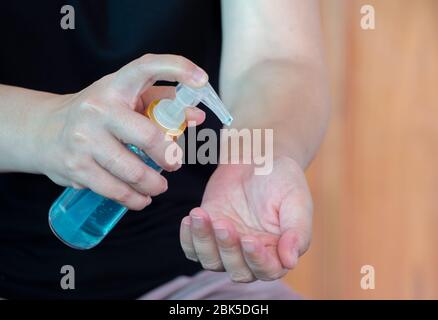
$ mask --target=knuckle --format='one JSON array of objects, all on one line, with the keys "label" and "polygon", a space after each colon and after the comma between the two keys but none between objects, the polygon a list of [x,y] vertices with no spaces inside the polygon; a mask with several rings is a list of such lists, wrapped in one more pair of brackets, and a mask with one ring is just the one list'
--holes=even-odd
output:
[{"label": "knuckle", "polygon": [[160,179],[160,183],[159,181],[155,186],[150,192],[150,193],[152,196],[156,196],[167,191],[168,187],[167,182],[165,179]]},{"label": "knuckle", "polygon": [[218,244],[223,255],[227,257],[231,257],[235,255],[236,253],[240,251],[240,248],[238,247],[228,239],[226,240],[220,240],[219,239]]},{"label": "knuckle", "polygon": [[203,229],[199,230],[194,229],[196,230],[193,231],[193,235],[196,240],[197,243],[201,246],[209,246],[213,241],[212,237],[209,232]]},{"label": "knuckle", "polygon": [[260,280],[267,281],[273,281],[282,278],[286,273],[286,272],[282,270],[280,271],[275,271],[267,274],[266,276],[260,277]]},{"label": "knuckle", "polygon": [[189,60],[188,59],[181,55],[174,55],[175,61],[181,68],[186,70],[191,71],[196,68],[195,67],[194,64]]},{"label": "knuckle", "polygon": [[107,159],[103,165],[106,168],[110,171],[114,171],[118,164],[122,162],[123,152],[119,151],[115,151],[114,155],[113,155],[108,159]]},{"label": "knuckle", "polygon": [[152,62],[156,57],[156,55],[151,53],[148,53],[144,54],[141,58],[140,56],[139,62],[142,64],[146,64]]},{"label": "knuckle", "polygon": [[153,83],[157,81],[157,76],[158,76],[156,71],[160,69],[160,64],[158,60],[158,56],[154,54],[148,53],[140,57],[136,62],[136,67],[144,72],[147,76],[147,78],[148,82]]},{"label": "knuckle", "polygon": [[135,204],[131,206],[131,209],[139,211],[142,210],[150,204],[152,200],[150,197],[144,197],[142,200]]},{"label": "knuckle", "polygon": [[237,272],[234,272],[230,274],[230,277],[233,282],[243,283],[247,283],[255,281],[255,277],[248,271],[241,271]]},{"label": "knuckle", "polygon": [[75,157],[67,157],[65,160],[64,165],[67,170],[68,171],[75,172],[79,171],[84,168],[84,164],[83,163],[79,158]]},{"label": "knuckle", "polygon": [[84,145],[88,143],[89,141],[89,139],[87,133],[81,127],[77,127],[73,129],[70,135],[70,142],[74,145]]},{"label": "knuckle", "polygon": [[123,203],[127,203],[131,199],[133,195],[133,191],[129,189],[123,189],[116,193],[113,197],[117,202]]},{"label": "knuckle", "polygon": [[138,166],[131,166],[128,173],[128,180],[127,182],[131,184],[137,185],[143,182],[145,173],[142,167]]},{"label": "knuckle", "polygon": [[100,116],[104,114],[105,110],[102,106],[102,104],[96,101],[92,100],[86,100],[79,104],[78,111],[82,114],[88,116]]}]

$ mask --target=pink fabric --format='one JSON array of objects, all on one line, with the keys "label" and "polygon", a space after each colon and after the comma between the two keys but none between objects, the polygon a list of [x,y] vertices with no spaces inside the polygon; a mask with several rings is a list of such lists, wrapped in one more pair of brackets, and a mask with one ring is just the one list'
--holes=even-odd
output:
[{"label": "pink fabric", "polygon": [[237,299],[260,300],[292,300],[301,298],[296,294],[281,281],[279,280],[267,282],[265,281],[258,281],[251,283],[235,283],[231,281],[226,273],[221,273],[206,271],[202,271],[191,277],[185,276],[181,276],[163,285],[140,297],[141,300],[199,300],[203,299],[208,300],[229,300]]}]

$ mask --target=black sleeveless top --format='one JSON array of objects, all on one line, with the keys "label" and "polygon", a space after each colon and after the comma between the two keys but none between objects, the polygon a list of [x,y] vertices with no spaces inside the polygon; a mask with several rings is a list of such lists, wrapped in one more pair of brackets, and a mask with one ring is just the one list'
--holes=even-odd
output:
[{"label": "black sleeveless top", "polygon": [[[155,197],[153,203],[141,213],[128,213],[97,247],[86,251],[77,251],[61,243],[52,233],[48,225],[48,211],[51,204],[64,190],[44,176],[15,173],[0,174],[0,298],[134,298],[180,275],[195,273],[201,267],[185,259],[179,243],[179,225],[182,218],[195,206],[199,205],[207,181],[214,169],[213,165],[185,165],[177,172],[165,175],[169,183],[169,189],[165,194]],[[62,94],[77,92],[103,76],[146,53],[171,53],[185,56],[206,70],[213,86],[217,88],[221,41],[220,0],[168,0],[156,1],[112,0],[106,1],[70,0],[32,1],[0,1],[0,83]],[[61,289],[61,267],[69,264],[75,269],[75,290]],[[75,8],[75,30],[63,30],[60,23],[63,16],[60,9],[67,4]],[[208,111],[204,126],[219,129],[219,121]]]}]

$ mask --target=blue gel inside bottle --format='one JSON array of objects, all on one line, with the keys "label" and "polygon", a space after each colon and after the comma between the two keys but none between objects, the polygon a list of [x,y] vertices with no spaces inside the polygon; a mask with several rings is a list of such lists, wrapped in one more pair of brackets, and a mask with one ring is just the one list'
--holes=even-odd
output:
[{"label": "blue gel inside bottle", "polygon": [[[50,209],[49,216],[49,223],[52,230],[58,238],[66,244],[76,249],[89,249],[97,245],[111,230],[129,209],[113,200],[106,198],[88,189],[83,189],[79,190],[72,188],[67,188],[55,202]],[[134,153],[147,165],[160,173],[161,168],[140,149],[128,143],[127,148]]]}]

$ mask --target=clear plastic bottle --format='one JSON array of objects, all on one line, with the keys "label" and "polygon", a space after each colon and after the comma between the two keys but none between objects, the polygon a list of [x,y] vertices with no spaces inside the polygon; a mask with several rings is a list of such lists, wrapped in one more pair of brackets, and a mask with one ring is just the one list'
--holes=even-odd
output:
[{"label": "clear plastic bottle", "polygon": [[[67,245],[76,249],[89,249],[101,242],[128,210],[127,208],[117,202],[102,196],[88,189],[79,189],[67,188],[53,204],[49,212],[49,225],[56,236]],[[202,102],[213,111],[224,124],[231,125],[232,118],[220,99],[209,84],[201,88],[193,88],[180,84],[176,87],[176,96],[174,100],[165,99],[154,102],[147,108],[147,116],[169,135],[176,138],[184,132],[186,124],[184,109]],[[147,165],[159,172],[163,170],[140,149],[128,143],[127,148],[134,153]]]}]

